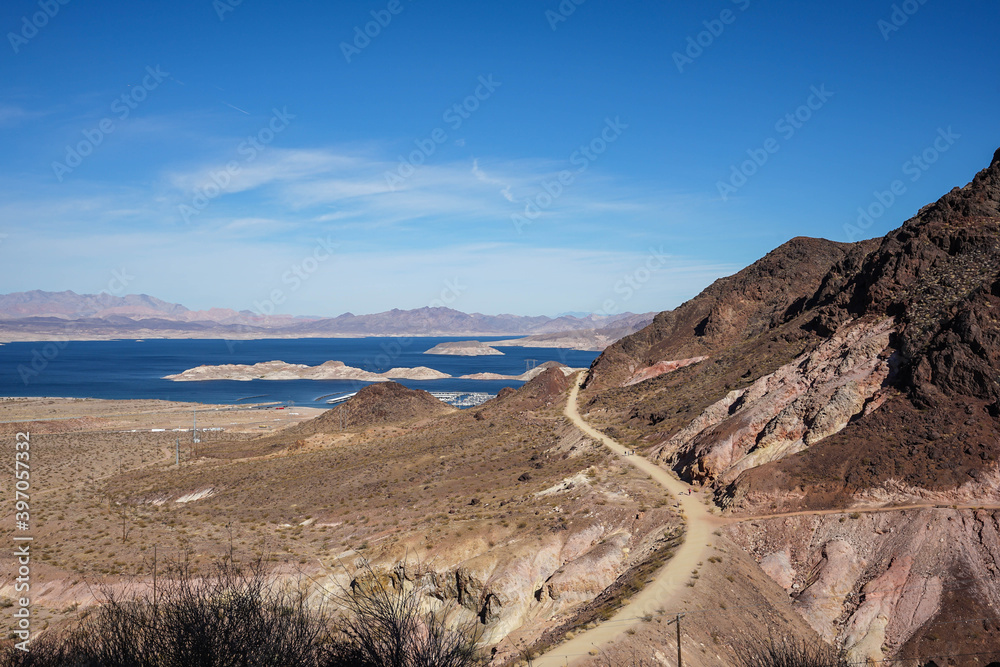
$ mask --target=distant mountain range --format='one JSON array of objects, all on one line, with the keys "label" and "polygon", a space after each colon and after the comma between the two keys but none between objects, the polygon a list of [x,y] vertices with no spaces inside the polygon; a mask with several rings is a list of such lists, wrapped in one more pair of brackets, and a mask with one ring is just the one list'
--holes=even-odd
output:
[{"label": "distant mountain range", "polygon": [[585,316],[565,315],[560,317],[470,314],[444,307],[427,307],[409,310],[394,310],[368,315],[343,314],[333,318],[297,317],[286,315],[261,316],[253,312],[220,308],[193,310],[146,295],[77,294],[71,291],[53,292],[33,291],[0,295],[0,340],[6,341],[57,338],[224,338],[362,336],[427,336],[546,335],[578,332],[579,345],[593,345],[594,340],[607,340],[607,333],[595,338],[589,333],[608,330],[614,339],[638,330],[653,320],[655,313],[638,314],[628,313],[605,316],[589,314]]}]

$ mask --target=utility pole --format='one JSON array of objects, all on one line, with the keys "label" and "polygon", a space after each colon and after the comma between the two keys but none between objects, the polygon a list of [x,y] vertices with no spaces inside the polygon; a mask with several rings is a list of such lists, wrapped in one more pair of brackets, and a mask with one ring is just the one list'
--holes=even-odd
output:
[{"label": "utility pole", "polygon": [[176,466],[179,467],[179,436],[176,440]]},{"label": "utility pole", "polygon": [[678,667],[682,667],[681,639],[681,629],[680,624],[681,614],[677,614],[675,620],[676,626],[677,648],[677,659]]},{"label": "utility pole", "polygon": [[193,426],[193,437],[192,442],[198,444],[200,441],[197,435],[197,427],[196,412],[196,408],[193,413],[193,419],[194,417]]}]

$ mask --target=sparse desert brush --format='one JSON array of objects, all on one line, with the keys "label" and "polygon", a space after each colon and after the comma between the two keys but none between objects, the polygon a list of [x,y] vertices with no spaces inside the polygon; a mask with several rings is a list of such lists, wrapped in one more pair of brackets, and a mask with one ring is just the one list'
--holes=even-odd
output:
[{"label": "sparse desert brush", "polygon": [[851,664],[843,652],[820,641],[808,641],[790,637],[781,637],[753,635],[735,643],[735,664],[739,667],[847,667]]},{"label": "sparse desert brush", "polygon": [[[278,587],[272,584],[262,557],[246,565],[223,559],[209,576],[198,575],[185,563],[176,564],[155,597],[149,592],[107,590],[100,605],[82,615],[75,627],[61,632],[42,632],[27,654],[8,645],[0,651],[0,663],[14,667],[51,667],[74,665],[93,667],[166,667],[170,665],[321,667],[418,667],[431,664],[442,667],[476,667],[487,664],[475,646],[479,638],[474,622],[454,628],[445,625],[444,614],[422,613],[416,595],[383,586],[377,577],[317,606],[311,602],[305,586]],[[342,610],[336,620],[330,611],[333,602]]]},{"label": "sparse desert brush", "polygon": [[[606,500],[600,484],[578,484],[572,492],[541,498],[514,481],[536,453],[545,466],[531,469],[532,483],[542,490],[581,473],[598,480],[614,474],[610,456],[596,446],[568,458],[558,449],[561,433],[515,415],[497,415],[492,433],[466,416],[452,419],[446,427],[399,428],[383,439],[368,433],[350,433],[350,447],[334,447],[269,458],[234,459],[233,453],[261,450],[261,439],[252,434],[204,444],[205,457],[194,466],[164,467],[158,449],[149,444],[158,464],[117,475],[118,459],[109,455],[94,484],[84,484],[70,464],[65,479],[75,486],[59,496],[59,516],[43,529],[65,544],[52,564],[93,580],[100,572],[116,578],[128,572],[150,578],[153,546],[159,546],[158,557],[187,552],[206,562],[226,551],[229,541],[222,527],[232,523],[235,548],[268,551],[268,563],[295,564],[343,552],[358,544],[386,545],[396,542],[430,548],[417,538],[430,537],[443,558],[458,544],[522,543],[530,547],[547,539],[555,505],[569,514],[591,511],[597,522],[641,500],[651,507],[662,495],[650,496],[637,473],[609,479],[608,493],[619,485],[629,489],[632,501]],[[121,544],[120,527],[107,522],[106,489],[113,489],[141,513],[130,525],[134,531],[127,544]],[[217,494],[186,504],[172,500],[212,485]],[[89,435],[86,442],[91,448],[112,447]],[[275,506],[277,496],[293,499],[294,505]],[[313,516],[324,526],[297,526]],[[465,505],[473,496],[485,501],[474,508]],[[434,481],[431,490],[422,492],[417,483]],[[580,529],[576,515],[569,529]],[[392,532],[391,541],[378,531]]]}]

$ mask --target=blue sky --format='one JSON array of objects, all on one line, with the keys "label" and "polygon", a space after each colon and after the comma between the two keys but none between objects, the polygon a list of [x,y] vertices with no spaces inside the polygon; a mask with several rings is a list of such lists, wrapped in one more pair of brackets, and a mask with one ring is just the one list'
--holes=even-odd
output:
[{"label": "blue sky", "polygon": [[[0,134],[0,250],[3,292],[37,289],[150,294],[194,308],[268,309],[294,314],[332,315],[444,304],[468,312],[538,314],[664,310],[797,235],[845,241],[884,234],[986,165],[999,144],[1000,63],[995,54],[1000,3],[959,0],[813,3],[722,0],[694,3],[612,2],[608,0],[468,1],[394,0],[280,3],[266,0],[96,3],[10,0],[0,8]],[[858,207],[874,214],[860,228]]]}]

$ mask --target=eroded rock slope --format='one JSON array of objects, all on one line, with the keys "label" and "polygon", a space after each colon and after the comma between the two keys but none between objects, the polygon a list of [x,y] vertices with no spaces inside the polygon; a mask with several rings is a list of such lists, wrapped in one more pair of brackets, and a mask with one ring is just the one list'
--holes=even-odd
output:
[{"label": "eroded rock slope", "polygon": [[[632,442],[689,481],[714,487],[718,503],[742,516],[802,512],[803,516],[769,519],[733,530],[765,571],[788,591],[800,613],[821,636],[844,645],[860,660],[940,652],[943,637],[962,637],[968,646],[999,646],[996,508],[1000,505],[1000,155],[998,150],[988,167],[883,238],[849,244],[795,238],[742,272],[720,281],[674,311],[660,314],[649,327],[614,344],[594,363],[586,397],[590,417],[620,439]],[[949,635],[943,624],[973,613],[976,631]],[[877,508],[891,503],[918,505],[913,510],[852,514],[849,508]],[[816,514],[833,508],[848,508],[844,514]]]}]

